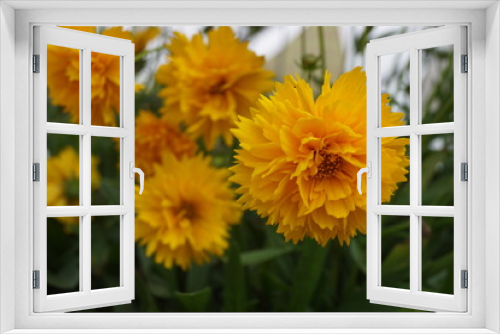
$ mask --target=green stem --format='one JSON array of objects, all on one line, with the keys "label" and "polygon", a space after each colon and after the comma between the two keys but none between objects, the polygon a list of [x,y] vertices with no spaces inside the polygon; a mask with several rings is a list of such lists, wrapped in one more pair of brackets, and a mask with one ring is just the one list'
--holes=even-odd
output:
[{"label": "green stem", "polygon": [[[307,51],[306,36],[306,27],[303,27],[302,29],[301,40],[301,62],[305,62],[304,61]],[[308,76],[307,80],[309,83],[310,79],[310,71],[308,71],[303,67],[305,66],[301,66],[302,68],[302,73],[303,77],[306,77],[306,75]]]},{"label": "green stem", "polygon": [[135,60],[136,62],[140,60],[150,53],[159,51],[163,49],[164,47],[164,45],[161,45],[157,47],[149,50],[145,50],[141,52],[135,56]]},{"label": "green stem", "polygon": [[306,27],[304,27],[302,28],[301,41],[301,53],[302,59],[306,54],[307,50],[306,39]]},{"label": "green stem", "polygon": [[326,69],[326,54],[324,37],[324,33],[323,26],[318,26],[319,47],[320,49],[321,68],[322,70],[321,77],[323,77],[325,73]]}]

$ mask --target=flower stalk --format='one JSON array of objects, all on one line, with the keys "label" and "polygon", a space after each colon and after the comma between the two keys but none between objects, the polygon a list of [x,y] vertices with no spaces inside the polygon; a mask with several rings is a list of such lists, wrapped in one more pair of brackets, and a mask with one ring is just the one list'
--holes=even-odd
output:
[{"label": "flower stalk", "polygon": [[320,57],[321,72],[321,76],[323,76],[326,70],[326,51],[324,37],[324,31],[323,26],[318,26],[318,33]]}]

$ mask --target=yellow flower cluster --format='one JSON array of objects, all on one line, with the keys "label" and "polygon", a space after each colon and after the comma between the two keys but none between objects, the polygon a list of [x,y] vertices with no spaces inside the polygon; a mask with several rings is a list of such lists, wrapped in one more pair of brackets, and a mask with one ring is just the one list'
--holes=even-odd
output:
[{"label": "yellow flower cluster", "polygon": [[[101,53],[92,52],[91,57],[91,113],[92,125],[107,126],[116,126],[117,118],[120,108],[120,57]],[[70,114],[72,123],[79,123],[79,95],[80,89],[79,85],[80,75],[79,50],[51,45],[47,49],[47,83],[52,104],[63,107],[63,111]],[[111,27],[102,31],[102,35],[133,40],[136,46],[135,52],[139,54],[150,40],[158,35],[160,31],[158,27],[151,27],[136,32],[126,31],[119,27]],[[85,32],[96,33],[96,27],[64,27]]]},{"label": "yellow flower cluster", "polygon": [[[246,209],[256,210],[260,215],[267,218],[268,224],[277,225],[277,231],[295,243],[307,236],[324,245],[331,239],[338,238],[340,244],[348,243],[359,232],[366,233],[366,197],[356,192],[356,175],[359,169],[366,165],[366,78],[360,67],[355,69],[340,76],[334,84],[330,86],[330,75],[326,74],[321,93],[315,100],[311,88],[306,81],[288,76],[283,84],[277,83],[274,94],[269,98],[261,96],[256,107],[251,110],[251,117],[240,117],[233,132],[241,144],[231,180],[239,185],[240,201]],[[402,138],[385,138],[382,142],[382,162],[386,171],[382,178],[382,200],[386,202],[397,188],[397,183],[405,181],[409,162],[404,152],[410,140]],[[388,104],[389,96],[385,93],[382,97],[382,123],[386,126],[402,125],[403,113],[392,113]],[[387,157],[392,159],[390,163],[386,161]]]},{"label": "yellow flower cluster", "polygon": [[[147,245],[148,256],[154,254],[157,260],[169,268],[176,264],[187,270],[193,260],[198,263],[209,261],[210,255],[222,255],[227,248],[230,225],[238,223],[241,213],[228,182],[229,172],[213,168],[210,164],[210,159],[196,154],[197,143],[181,129],[178,121],[174,122],[167,117],[159,117],[151,111],[140,110],[136,118],[136,165],[143,169],[148,177],[146,191],[142,196],[137,196],[136,240]],[[92,125],[113,126],[117,124],[120,100],[120,57],[105,54],[91,53],[91,99]],[[48,47],[48,89],[52,104],[64,107],[63,111],[71,115],[72,122],[79,122],[79,54],[77,50],[53,46]],[[62,152],[59,156],[49,159],[50,169],[53,175],[49,178],[48,205],[72,205],[71,190],[66,184],[78,184],[78,156],[70,149]],[[231,106],[232,119],[250,103],[248,96],[253,95],[255,99],[263,90],[245,92],[245,88],[254,89],[252,84],[245,83],[253,78],[242,78],[251,75],[258,81],[260,77],[267,77],[268,73],[249,63],[248,67],[237,69],[242,77],[235,74],[220,74],[218,78],[232,80],[229,84],[240,92],[220,93],[225,96],[230,95],[229,100],[237,99],[236,111]],[[144,50],[148,42],[159,34],[159,28],[126,31],[119,27],[110,27],[100,33],[104,35],[132,40],[135,44],[137,54]],[[233,52],[239,52],[246,48],[246,44],[231,40]],[[96,34],[96,27],[66,27]],[[263,59],[249,54],[251,61],[262,64]],[[136,84],[135,92],[143,90],[145,86]],[[219,45],[216,52],[221,53],[224,46]],[[215,127],[215,137],[221,134]],[[216,112],[225,112],[222,108]],[[211,55],[205,55],[205,60]]]},{"label": "yellow flower cluster", "polygon": [[197,147],[195,142],[164,118],[159,118],[151,111],[140,111],[136,121],[136,165],[142,168],[148,177],[147,184],[151,184],[142,195],[136,197],[136,240],[146,245],[147,256],[154,255],[157,262],[161,263],[169,269],[175,264],[186,270],[192,262],[201,263],[209,261],[211,255],[222,255],[228,246],[229,226],[238,222],[240,215],[239,205],[234,199],[235,195],[228,183],[229,172],[211,167],[209,158],[196,154]]},{"label": "yellow flower cluster", "polygon": [[203,36],[200,32],[190,40],[184,35],[176,32],[170,43],[167,47],[170,52],[169,62],[159,68],[156,77],[159,83],[166,86],[159,94],[164,100],[164,106],[161,110],[165,116],[177,123],[183,123],[187,128],[187,132],[195,138],[203,138],[206,147],[210,149],[214,147],[217,139],[221,136],[225,143],[231,147],[233,140],[230,130],[237,120],[238,115],[249,117],[249,107],[254,104],[260,94],[272,89],[272,81],[273,73],[263,69],[264,59],[248,49],[248,42],[243,42],[238,39],[230,27],[221,27],[208,32],[208,43],[203,42]]},{"label": "yellow flower cluster", "polygon": [[[207,262],[211,255],[221,256],[227,248],[230,226],[239,222],[241,211],[228,182],[229,172],[211,167],[210,159],[196,154],[197,144],[192,140],[202,137],[206,146],[212,149],[217,138],[222,135],[228,145],[232,143],[232,136],[229,131],[238,114],[246,114],[249,106],[270,84],[270,73],[260,68],[264,60],[248,50],[246,45],[235,38],[232,29],[225,27],[209,32],[209,45],[204,45],[201,33],[189,41],[184,35],[177,33],[168,47],[170,52],[169,63],[160,67],[157,73],[158,82],[167,86],[159,93],[165,100],[161,118],[148,111],[141,111],[136,119],[136,165],[142,168],[149,175],[148,184],[155,184],[136,199],[136,240],[145,245],[147,254],[155,256],[156,261],[170,269],[174,264],[186,270],[193,261],[197,263]],[[190,137],[180,130],[184,126]]]},{"label": "yellow flower cluster", "polygon": [[[240,41],[230,27],[219,27],[208,32],[206,41],[201,32],[190,39],[177,32],[167,46],[169,53],[167,64],[160,66],[156,74],[156,81],[163,86],[158,95],[163,100],[160,117],[151,111],[140,110],[136,118],[136,164],[148,175],[145,194],[136,197],[136,240],[146,246],[146,253],[168,268],[177,265],[186,271],[192,262],[201,263],[209,261],[212,255],[221,256],[227,248],[230,227],[240,221],[242,208],[256,211],[288,239],[296,243],[308,236],[323,245],[336,237],[341,244],[348,244],[357,233],[366,233],[366,197],[356,192],[356,172],[366,164],[366,77],[360,67],[345,73],[332,85],[327,72],[319,97],[315,98],[310,85],[300,78],[286,77],[284,83],[276,83],[274,94],[268,97],[261,94],[271,90],[273,73],[264,69],[264,58],[249,50],[247,42]],[[91,61],[92,71],[92,125],[116,126],[120,100],[120,62],[117,56],[93,53]],[[62,107],[77,123],[79,112],[79,56],[77,50],[51,46],[48,50],[48,87],[52,103]],[[78,157],[72,149],[68,148],[48,160],[50,174],[47,193],[48,205],[72,205],[69,184],[78,178]],[[406,155],[407,138],[382,138],[382,201],[388,201],[397,189],[399,182],[407,181],[409,161]],[[236,136],[242,149],[237,150],[236,163],[229,171],[213,167],[209,158],[197,153],[197,139],[210,151],[220,138],[226,146],[232,146]],[[134,40],[137,53],[143,51],[150,40],[158,35],[158,28],[149,28],[138,31],[124,31],[120,26],[103,30],[104,35]],[[401,126],[403,114],[391,112],[388,94],[381,97],[383,126]],[[238,184],[239,204],[228,180]],[[83,31],[96,32],[93,27],[71,27]],[[136,92],[145,88],[141,85],[136,85]],[[92,168],[96,168],[97,160],[92,159]]]}]

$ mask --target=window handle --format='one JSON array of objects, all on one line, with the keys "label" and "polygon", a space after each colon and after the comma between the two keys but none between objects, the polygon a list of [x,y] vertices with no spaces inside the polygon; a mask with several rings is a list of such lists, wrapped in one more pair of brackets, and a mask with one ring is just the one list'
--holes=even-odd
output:
[{"label": "window handle", "polygon": [[371,178],[371,162],[369,162],[368,161],[367,166],[368,167],[362,168],[357,172],[357,187],[359,194],[362,194],[361,186],[362,176],[363,173],[367,173],[367,178]]},{"label": "window handle", "polygon": [[130,178],[133,179],[134,179],[134,173],[138,173],[140,177],[140,190],[139,194],[143,195],[142,194],[144,189],[144,172],[139,168],[135,168],[132,160],[129,164]]}]

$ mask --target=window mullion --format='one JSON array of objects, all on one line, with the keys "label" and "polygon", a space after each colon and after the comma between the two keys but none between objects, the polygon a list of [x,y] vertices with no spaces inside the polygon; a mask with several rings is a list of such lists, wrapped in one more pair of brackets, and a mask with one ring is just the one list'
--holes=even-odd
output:
[{"label": "window mullion", "polygon": [[129,129],[119,128],[106,127],[98,126],[91,126],[89,130],[92,136],[102,137],[119,138],[123,138],[129,135],[130,133]]},{"label": "window mullion", "polygon": [[380,138],[385,137],[393,137],[408,136],[412,130],[410,126],[404,125],[406,126],[385,127],[381,127],[371,130],[373,131],[373,135]]},{"label": "window mullion", "polygon": [[420,284],[421,271],[420,228],[420,217],[413,212],[413,209],[420,204],[420,162],[420,144],[419,137],[413,130],[419,123],[419,100],[420,92],[419,79],[420,75],[419,71],[418,52],[417,48],[410,48],[410,126],[412,130],[410,134],[410,208],[412,209],[410,215],[410,292],[415,293],[419,290]]},{"label": "window mullion", "polygon": [[[120,169],[120,205],[124,205],[124,192],[126,189],[124,180],[127,174],[126,169],[130,167],[125,160],[125,156],[124,152],[125,148],[124,143],[125,141],[122,137],[120,140],[120,165],[122,166]],[[125,246],[124,239],[125,225],[124,227],[125,221],[123,214],[120,218],[120,275],[119,273],[120,280],[119,284],[123,287],[124,286],[126,273],[125,272]],[[124,129],[124,123],[126,123],[124,120],[126,117],[124,105],[124,81],[125,77],[124,68],[124,58],[120,56],[120,102],[119,106],[120,124],[120,129]]]},{"label": "window mullion", "polygon": [[420,135],[428,135],[443,134],[454,133],[454,129],[455,127],[454,122],[445,122],[447,123],[424,124],[389,127],[378,128],[373,130],[373,134],[378,137],[394,137],[409,136],[411,132]]},{"label": "window mullion", "polygon": [[[84,271],[84,249],[83,245],[85,232],[84,229],[84,220],[83,216],[79,216],[79,292],[84,291],[85,286],[84,285],[85,278]],[[81,124],[83,123],[83,80],[79,80],[79,119]],[[80,174],[79,181],[79,205],[82,206],[84,205],[84,190],[84,179]],[[83,144],[83,139],[82,135],[79,135],[79,154],[82,154],[84,145]],[[47,123],[47,133],[50,131],[51,125],[55,125],[55,130],[60,130],[57,123]],[[83,160],[80,155],[79,160],[79,170],[82,171],[84,170],[83,165]],[[79,64],[83,64],[83,52],[81,49],[79,52]],[[80,78],[83,78],[83,66],[79,66],[79,74]],[[79,131],[81,126],[81,125],[77,125]]]},{"label": "window mullion", "polygon": [[129,289],[132,299],[134,294],[134,234],[135,216],[134,209],[135,204],[134,181],[130,176],[131,161],[134,161],[135,151],[135,139],[134,135],[135,127],[134,104],[135,106],[134,94],[124,94],[125,91],[134,91],[134,55],[131,53],[121,58],[121,72],[122,81],[120,110],[121,118],[121,125],[125,130],[129,131],[129,135],[122,139],[122,149],[120,153],[123,166],[121,170],[121,179],[122,185],[121,204],[127,208],[128,213],[122,216],[121,225],[121,285]]},{"label": "window mullion", "polygon": [[[82,218],[82,225],[81,244],[82,258],[81,265],[83,291],[90,293],[91,287],[91,216],[89,211]],[[82,92],[82,125],[89,128],[91,124],[91,52],[89,48],[83,49],[82,65],[82,80],[80,81]],[[83,206],[90,208],[91,202],[91,135],[88,130],[82,137],[82,154],[81,158],[82,170],[81,177]]]},{"label": "window mullion", "polygon": [[[428,135],[443,134],[454,133],[454,122],[447,122],[445,123],[423,124],[412,126],[412,132],[419,135]],[[419,118],[421,117],[420,115]]]}]

